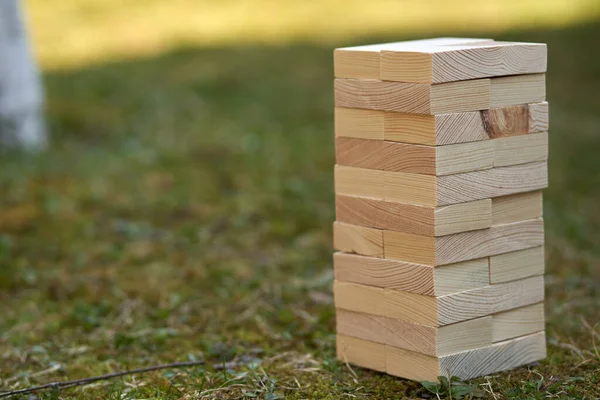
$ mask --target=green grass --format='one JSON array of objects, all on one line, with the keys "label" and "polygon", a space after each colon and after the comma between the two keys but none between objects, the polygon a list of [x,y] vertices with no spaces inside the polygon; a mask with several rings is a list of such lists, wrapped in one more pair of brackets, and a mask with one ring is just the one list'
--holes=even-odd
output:
[{"label": "green grass", "polygon": [[[156,57],[47,74],[48,116],[55,144],[48,153],[35,157],[4,156],[0,166],[0,389],[20,388],[51,381],[73,379],[130,368],[191,359],[206,359],[204,367],[145,374],[45,395],[41,398],[183,399],[192,398],[336,399],[347,398],[390,399],[427,396],[422,385],[358,368],[354,372],[334,358],[334,314],[332,301],[331,228],[333,217],[332,48],[324,46],[295,44],[278,47],[259,46],[183,49]],[[557,30],[514,32],[499,38],[549,42],[548,97],[551,103],[550,187],[545,196],[549,357],[538,365],[472,381],[495,399],[600,399],[600,331],[598,327],[600,303],[600,229],[598,154],[600,147],[600,59],[596,52],[599,24]],[[362,39],[365,43],[405,39],[379,36]]]}]

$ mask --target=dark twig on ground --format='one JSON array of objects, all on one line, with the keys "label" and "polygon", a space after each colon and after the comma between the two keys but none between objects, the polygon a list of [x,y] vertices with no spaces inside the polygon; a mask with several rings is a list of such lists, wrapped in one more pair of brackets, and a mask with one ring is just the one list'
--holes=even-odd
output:
[{"label": "dark twig on ground", "polygon": [[6,398],[17,395],[26,394],[48,389],[60,389],[69,388],[77,386],[87,385],[98,381],[112,379],[117,377],[160,370],[196,366],[204,364],[204,360],[199,360],[197,361],[179,362],[168,364],[157,365],[118,372],[92,377],[62,382],[54,382],[28,388],[4,392],[0,392],[0,398]]}]

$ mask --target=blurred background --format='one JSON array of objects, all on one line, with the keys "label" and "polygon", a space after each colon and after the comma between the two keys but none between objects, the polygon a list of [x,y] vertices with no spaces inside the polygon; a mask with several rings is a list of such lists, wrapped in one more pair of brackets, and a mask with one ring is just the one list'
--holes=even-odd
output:
[{"label": "blurred background", "polygon": [[440,36],[490,37],[494,39],[549,43],[548,98],[550,105],[550,187],[545,193],[547,277],[548,359],[530,371],[524,369],[474,381],[492,398],[600,398],[600,161],[600,2],[596,0],[500,0],[482,1],[320,0],[296,2],[285,0],[28,0],[24,3],[31,43],[43,73],[51,148],[39,155],[3,154],[0,160],[0,390],[180,360],[207,360],[203,367],[143,375],[61,393],[64,398],[332,398],[394,398],[426,396],[420,385],[335,362],[332,293],[331,226],[334,218],[332,54],[335,47]]}]

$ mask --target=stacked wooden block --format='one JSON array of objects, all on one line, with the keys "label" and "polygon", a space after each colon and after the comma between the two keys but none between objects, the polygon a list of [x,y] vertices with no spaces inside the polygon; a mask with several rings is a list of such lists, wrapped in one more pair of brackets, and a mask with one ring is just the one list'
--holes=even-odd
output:
[{"label": "stacked wooden block", "polygon": [[350,363],[414,380],[435,380],[438,375],[455,376],[466,379],[516,367],[546,357],[544,326],[544,237],[541,190],[547,186],[548,104],[545,100],[546,45],[542,44],[497,42],[487,39],[444,38],[427,40],[335,49],[335,118],[336,150],[335,183],[337,220],[334,224],[335,301],[337,316],[337,358]]}]

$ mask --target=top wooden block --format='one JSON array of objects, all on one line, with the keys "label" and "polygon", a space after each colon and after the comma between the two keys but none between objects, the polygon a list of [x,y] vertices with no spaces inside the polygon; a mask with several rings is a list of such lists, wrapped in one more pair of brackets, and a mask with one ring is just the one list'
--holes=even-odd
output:
[{"label": "top wooden block", "polygon": [[405,82],[433,84],[499,76],[540,73],[545,72],[547,67],[547,48],[545,44],[512,42],[497,42],[491,39],[469,38],[439,38],[432,39],[342,48],[334,50],[334,62],[335,78],[361,78]]}]

